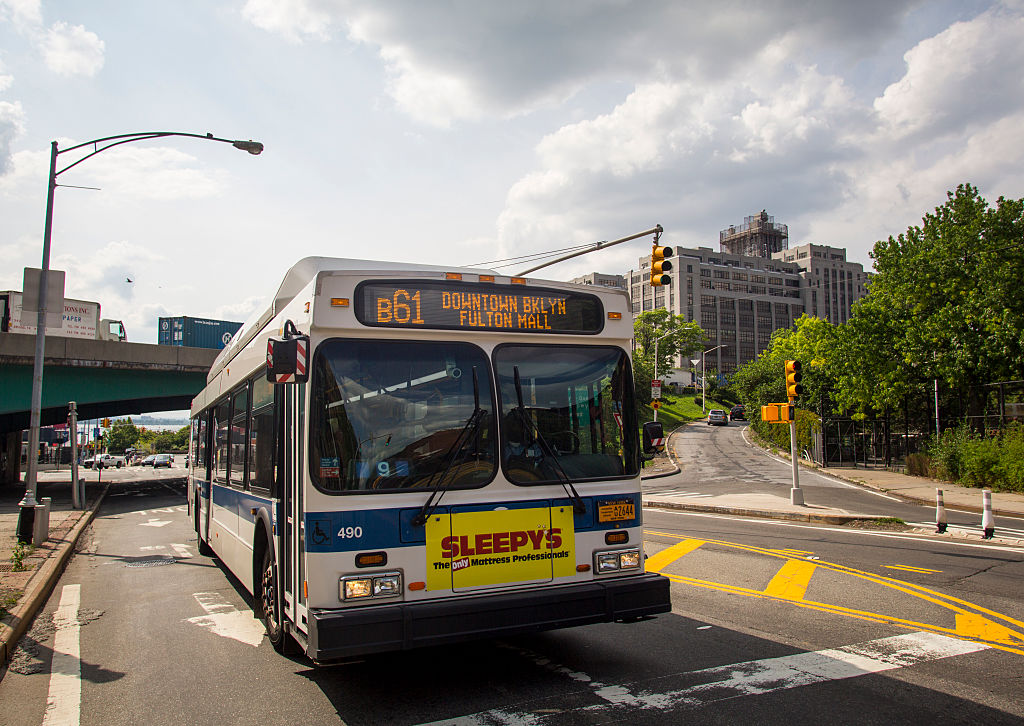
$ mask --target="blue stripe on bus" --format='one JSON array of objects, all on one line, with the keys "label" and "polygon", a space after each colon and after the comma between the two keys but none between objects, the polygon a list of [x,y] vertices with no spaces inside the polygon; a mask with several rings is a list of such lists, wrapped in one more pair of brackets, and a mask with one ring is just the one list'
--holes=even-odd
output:
[{"label": "blue stripe on bus", "polygon": [[[251,510],[265,507],[271,515],[272,523],[275,527],[281,516],[280,508],[282,502],[269,497],[235,489],[226,485],[214,484],[214,502],[219,506],[236,509],[239,517],[255,523],[257,517]],[[206,487],[210,487],[209,482],[201,482]]]},{"label": "blue stripe on bus", "polygon": [[[367,551],[425,545],[425,527],[412,525],[412,519],[420,512],[419,508],[399,509],[376,509],[318,512],[309,512],[305,515],[306,549],[311,553]],[[617,528],[639,526],[642,521],[641,497],[638,492],[582,498],[587,512],[573,516],[575,531],[597,531]],[[540,500],[438,507],[435,512],[441,514],[492,510],[497,507],[518,508],[557,506],[572,506],[572,500],[566,499]],[[611,502],[632,502],[635,514],[634,519],[615,522],[597,523],[595,515],[598,507]]]}]

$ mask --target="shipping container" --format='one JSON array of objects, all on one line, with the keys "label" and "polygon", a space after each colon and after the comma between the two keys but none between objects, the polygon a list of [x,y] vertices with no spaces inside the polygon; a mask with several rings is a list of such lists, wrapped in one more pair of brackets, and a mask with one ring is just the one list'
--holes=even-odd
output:
[{"label": "shipping container", "polygon": [[204,348],[221,349],[227,345],[243,323],[184,316],[176,317],[160,317],[158,324],[158,344]]}]

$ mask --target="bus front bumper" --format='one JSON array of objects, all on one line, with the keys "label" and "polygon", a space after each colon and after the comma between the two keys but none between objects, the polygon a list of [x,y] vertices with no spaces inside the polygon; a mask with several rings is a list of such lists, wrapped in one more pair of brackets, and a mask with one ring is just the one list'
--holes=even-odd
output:
[{"label": "bus front bumper", "polygon": [[411,603],[395,603],[342,610],[312,610],[310,614],[307,653],[314,661],[321,662],[367,654],[439,645],[475,639],[497,637],[618,620],[631,620],[670,611],[669,580],[658,574],[646,573],[641,575],[513,592],[494,593]]}]

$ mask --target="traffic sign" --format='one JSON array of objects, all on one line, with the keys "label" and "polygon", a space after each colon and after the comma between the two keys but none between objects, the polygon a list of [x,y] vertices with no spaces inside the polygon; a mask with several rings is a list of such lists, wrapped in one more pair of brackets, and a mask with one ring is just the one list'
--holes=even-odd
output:
[{"label": "traffic sign", "polygon": [[660,404],[661,405],[659,400],[653,400],[651,404],[652,408],[656,410],[660,408]]},{"label": "traffic sign", "polygon": [[651,394],[653,399],[660,399],[661,393],[662,381],[659,379],[653,379],[651,383],[652,389],[651,388],[652,393]]}]

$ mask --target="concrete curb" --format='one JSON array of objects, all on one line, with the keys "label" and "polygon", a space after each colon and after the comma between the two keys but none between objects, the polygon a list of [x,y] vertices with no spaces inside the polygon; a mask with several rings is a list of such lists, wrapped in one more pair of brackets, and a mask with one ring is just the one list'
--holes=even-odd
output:
[{"label": "concrete curb", "polygon": [[810,512],[786,512],[770,510],[695,504],[677,502],[646,500],[642,504],[647,507],[656,507],[686,511],[722,514],[783,520],[841,525],[854,521],[862,521],[869,522],[877,520],[881,517],[853,514],[830,514]]},{"label": "concrete curb", "polygon": [[46,559],[29,582],[27,590],[16,607],[11,612],[12,625],[0,624],[0,668],[5,667],[18,642],[28,629],[35,617],[46,601],[63,571],[84,530],[93,520],[111,485],[108,483],[90,509],[82,512],[78,522],[70,530],[67,541],[62,544],[55,553]]}]

